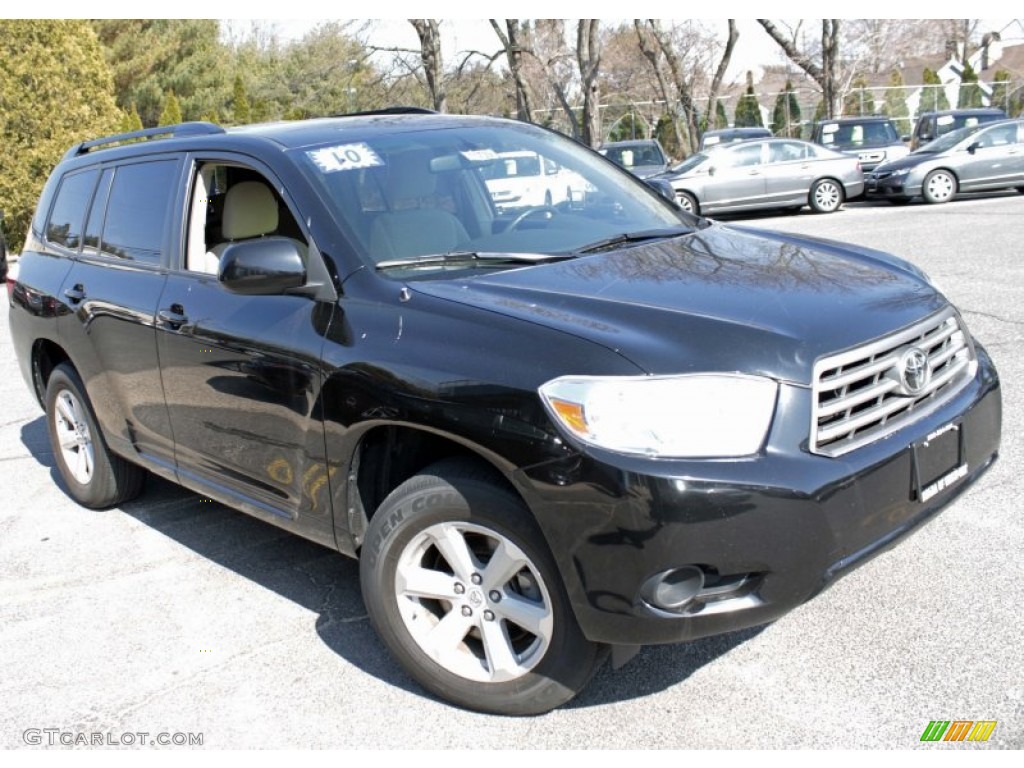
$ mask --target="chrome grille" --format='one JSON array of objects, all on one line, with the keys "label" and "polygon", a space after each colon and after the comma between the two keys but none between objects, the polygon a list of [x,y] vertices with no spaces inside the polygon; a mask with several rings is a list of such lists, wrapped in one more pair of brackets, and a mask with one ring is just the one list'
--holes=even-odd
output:
[{"label": "chrome grille", "polygon": [[[973,377],[976,366],[974,351],[968,334],[952,307],[909,328],[863,346],[818,360],[814,366],[813,389],[813,412],[809,447],[813,453],[836,456],[886,436],[932,411],[952,397]],[[911,388],[903,362],[909,351],[916,348],[925,354],[930,375],[918,390],[916,377]]]}]

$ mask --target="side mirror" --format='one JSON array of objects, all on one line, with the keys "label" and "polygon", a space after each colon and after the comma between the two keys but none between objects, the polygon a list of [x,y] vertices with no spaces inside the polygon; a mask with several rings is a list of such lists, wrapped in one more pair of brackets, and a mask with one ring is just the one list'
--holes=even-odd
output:
[{"label": "side mirror", "polygon": [[656,191],[667,200],[673,203],[677,202],[674,189],[670,183],[664,179],[652,178],[645,180],[645,183]]},{"label": "side mirror", "polygon": [[218,274],[219,281],[231,292],[247,295],[270,295],[283,293],[287,290],[303,286],[306,281],[306,267],[297,242],[289,238],[270,237],[231,244],[222,252]]},{"label": "side mirror", "polygon": [[910,134],[905,134],[907,135],[902,135],[900,136],[900,140],[904,143],[908,143],[910,142],[912,138]]},{"label": "side mirror", "polygon": [[709,166],[707,169],[707,173],[712,176],[716,175],[717,170],[715,166]]},{"label": "side mirror", "polygon": [[973,155],[981,146],[980,142],[973,142],[966,148],[968,152]]}]

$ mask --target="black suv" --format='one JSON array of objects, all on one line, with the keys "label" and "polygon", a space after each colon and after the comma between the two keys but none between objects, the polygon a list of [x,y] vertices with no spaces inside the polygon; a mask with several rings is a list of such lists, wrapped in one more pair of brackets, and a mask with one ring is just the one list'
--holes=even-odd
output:
[{"label": "black suv", "polygon": [[[620,664],[640,645],[684,641],[772,621],[898,540],[950,503],[994,462],[1000,441],[1001,403],[997,371],[947,299],[911,264],[876,251],[719,224],[690,216],[601,155],[553,132],[518,121],[397,111],[233,129],[195,123],[100,139],[72,147],[47,182],[28,236],[11,296],[10,325],[22,373],[43,407],[60,475],[69,495],[88,508],[117,505],[139,493],[147,470],[360,560],[362,594],[374,626],[397,660],[425,687],[447,700],[484,711],[518,714],[544,712],[572,698],[609,654]],[[496,207],[491,192],[492,166],[528,154],[556,164],[570,193],[553,204]]]}]

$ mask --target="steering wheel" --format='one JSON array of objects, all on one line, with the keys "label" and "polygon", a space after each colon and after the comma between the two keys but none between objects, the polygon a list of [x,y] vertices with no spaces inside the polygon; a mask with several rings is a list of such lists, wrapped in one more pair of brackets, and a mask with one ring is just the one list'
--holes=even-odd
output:
[{"label": "steering wheel", "polygon": [[519,215],[511,222],[505,230],[507,232],[512,232],[516,230],[522,222],[534,215],[541,213],[545,213],[549,214],[549,218],[551,218],[559,213],[558,209],[551,205],[543,205],[530,208]]}]

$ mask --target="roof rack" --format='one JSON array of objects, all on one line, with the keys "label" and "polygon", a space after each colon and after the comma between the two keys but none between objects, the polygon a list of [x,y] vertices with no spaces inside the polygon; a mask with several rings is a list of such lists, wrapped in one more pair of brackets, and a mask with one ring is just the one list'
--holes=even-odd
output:
[{"label": "roof rack", "polygon": [[339,113],[331,115],[333,117],[351,117],[381,115],[425,114],[439,114],[434,110],[425,108],[410,106],[395,106],[380,109],[348,113]]},{"label": "roof rack", "polygon": [[227,133],[224,128],[209,122],[195,121],[166,126],[161,126],[108,136],[83,142],[71,148],[64,157],[68,158],[88,153],[92,150],[105,146],[138,139],[151,139],[155,137],[162,137],[173,138]]}]

